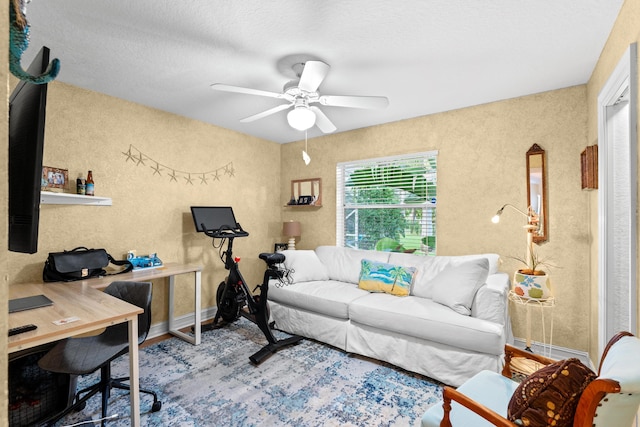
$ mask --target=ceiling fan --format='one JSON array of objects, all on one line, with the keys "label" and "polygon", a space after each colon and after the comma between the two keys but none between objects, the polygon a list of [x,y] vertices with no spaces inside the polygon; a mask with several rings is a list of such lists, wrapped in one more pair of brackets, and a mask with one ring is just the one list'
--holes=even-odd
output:
[{"label": "ceiling fan", "polygon": [[290,81],[284,85],[282,93],[253,89],[218,83],[210,85],[213,90],[270,97],[284,100],[288,102],[242,119],[242,123],[252,122],[287,109],[291,109],[287,115],[287,119],[290,126],[301,131],[306,130],[315,125],[324,133],[334,132],[337,128],[323,112],[315,104],[330,106],[370,109],[378,109],[385,108],[388,104],[388,98],[379,96],[320,95],[318,89],[330,69],[330,65],[318,60],[309,60],[303,63],[297,63],[292,66],[294,72],[298,79]]}]

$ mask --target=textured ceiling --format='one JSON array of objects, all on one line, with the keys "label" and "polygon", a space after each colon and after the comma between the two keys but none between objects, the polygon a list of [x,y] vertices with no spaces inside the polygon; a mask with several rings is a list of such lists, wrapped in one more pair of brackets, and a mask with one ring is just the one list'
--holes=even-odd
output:
[{"label": "textured ceiling", "polygon": [[[389,106],[382,111],[320,106],[340,132],[585,83],[587,82],[624,0],[405,0],[401,1],[363,0],[338,1],[300,0],[172,0],[32,0],[27,6],[27,17],[31,25],[31,46],[22,59],[25,67],[40,47],[45,44],[61,62],[60,81],[280,143],[304,139],[304,133],[288,127],[284,111],[251,123],[242,123],[238,120],[278,105],[283,100],[210,90],[211,83],[221,83],[277,92],[292,78],[289,65],[300,56],[321,59],[332,67],[319,89],[320,94],[343,95],[377,95],[389,97]],[[316,127],[309,130],[309,137],[323,135]]]}]

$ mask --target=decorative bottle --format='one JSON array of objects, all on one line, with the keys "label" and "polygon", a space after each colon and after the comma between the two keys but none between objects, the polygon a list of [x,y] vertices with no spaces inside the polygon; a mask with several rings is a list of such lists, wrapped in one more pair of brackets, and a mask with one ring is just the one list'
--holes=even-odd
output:
[{"label": "decorative bottle", "polygon": [[79,176],[77,179],[77,194],[81,195],[85,195],[85,180],[81,177],[83,176]]},{"label": "decorative bottle", "polygon": [[93,171],[89,170],[87,176],[87,178],[85,184],[85,194],[88,196],[94,196],[94,183],[93,179],[92,172]]}]

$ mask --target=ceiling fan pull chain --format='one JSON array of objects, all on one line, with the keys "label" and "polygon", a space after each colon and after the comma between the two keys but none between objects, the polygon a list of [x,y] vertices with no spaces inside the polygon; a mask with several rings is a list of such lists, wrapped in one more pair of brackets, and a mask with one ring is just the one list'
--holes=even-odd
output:
[{"label": "ceiling fan pull chain", "polygon": [[305,165],[308,165],[310,163],[311,159],[307,152],[307,130],[305,130],[305,148],[302,153],[302,156],[305,163]]}]

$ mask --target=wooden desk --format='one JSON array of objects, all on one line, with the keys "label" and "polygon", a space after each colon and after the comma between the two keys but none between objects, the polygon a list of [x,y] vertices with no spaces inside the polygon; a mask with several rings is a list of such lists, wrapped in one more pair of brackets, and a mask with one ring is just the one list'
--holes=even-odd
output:
[{"label": "wooden desk", "polygon": [[[140,426],[139,374],[138,369],[138,314],[142,313],[143,309],[102,292],[79,282],[70,283],[20,284],[9,286],[9,299],[43,294],[54,302],[51,306],[9,314],[9,328],[35,323],[38,327],[36,330],[8,337],[8,349],[11,353],[103,328],[128,321],[130,373],[131,392],[130,396],[132,426]],[[58,326],[52,322],[72,316],[80,317],[77,321]]]},{"label": "wooden desk", "polygon": [[[201,273],[202,267],[197,265],[188,265],[173,263],[166,263],[162,267],[150,269],[144,269],[136,270],[126,273],[84,280],[77,282],[98,289],[104,289],[111,283],[115,281],[149,281],[169,277],[169,285],[168,308],[169,312],[168,327],[170,333],[178,337],[195,345],[199,345],[201,341]],[[194,336],[189,335],[179,331],[176,325],[174,309],[174,297],[175,275],[194,273]]]}]

